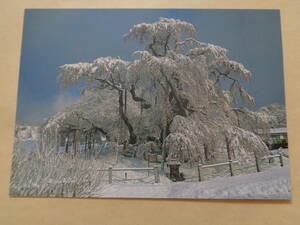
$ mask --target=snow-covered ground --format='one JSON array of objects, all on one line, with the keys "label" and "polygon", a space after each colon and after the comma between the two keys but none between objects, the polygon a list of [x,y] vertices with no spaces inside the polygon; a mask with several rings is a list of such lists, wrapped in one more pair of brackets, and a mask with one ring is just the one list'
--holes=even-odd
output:
[{"label": "snow-covered ground", "polygon": [[274,168],[264,172],[217,179],[209,181],[199,182],[185,182],[169,183],[147,184],[116,184],[108,185],[100,191],[91,196],[94,197],[131,198],[186,198],[217,199],[285,199],[287,200],[291,198],[291,192],[289,171],[289,167],[283,167],[281,168]]},{"label": "snow-covered ground", "polygon": [[[266,159],[262,165],[263,172],[256,173],[255,165],[241,165],[234,165],[233,169],[236,176],[230,177],[227,166],[223,166],[204,170],[202,174],[204,179],[202,182],[197,182],[198,176],[196,167],[181,166],[180,170],[186,178],[185,182],[172,183],[162,172],[160,176],[160,183],[154,183],[154,176],[153,172],[137,171],[123,171],[113,172],[112,180],[114,184],[108,184],[108,173],[104,172],[101,176],[101,182],[87,195],[77,196],[80,197],[95,197],[128,198],[172,198],[233,199],[290,199],[291,196],[288,158],[284,157],[284,167],[280,167],[279,159],[275,159],[270,164]],[[137,168],[152,167],[159,164],[152,163],[148,165],[147,161],[135,158],[124,157],[117,149],[113,150],[104,144],[95,146],[98,151],[94,160],[85,157],[77,159],[79,165],[85,165],[93,162],[97,168],[107,168],[112,165],[115,168]],[[30,153],[37,149],[38,145],[36,140],[29,139],[17,139],[15,143],[15,148]],[[86,168],[76,167],[82,174],[86,173]],[[21,182],[19,185],[23,186],[27,184]],[[60,152],[64,152],[64,148],[62,148]],[[32,157],[28,154],[28,158]],[[90,173],[94,172],[91,169]]]}]

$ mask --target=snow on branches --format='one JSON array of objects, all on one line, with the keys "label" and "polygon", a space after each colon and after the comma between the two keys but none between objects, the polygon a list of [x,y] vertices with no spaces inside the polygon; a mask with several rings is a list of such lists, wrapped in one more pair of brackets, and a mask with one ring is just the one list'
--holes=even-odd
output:
[{"label": "snow on branches", "polygon": [[250,79],[252,75],[250,71],[246,69],[243,65],[237,62],[230,60],[227,58],[219,58],[211,64],[210,65],[210,72],[215,75],[218,76],[222,76],[226,78],[226,77],[230,79],[229,76],[231,74],[238,78],[243,78],[241,79],[249,80]]},{"label": "snow on branches", "polygon": [[249,94],[248,93],[245,89],[241,87],[240,83],[236,81],[233,81],[230,86],[229,91],[234,101],[232,102],[236,103],[237,101],[237,97],[240,97],[246,104],[251,105],[255,105],[255,101],[253,97]]},{"label": "snow on branches", "polygon": [[79,81],[84,77],[89,75],[90,70],[91,66],[90,63],[86,63],[80,62],[76,64],[66,64],[59,67],[60,71],[60,73],[58,77],[58,80],[62,88],[65,88],[78,84]]},{"label": "snow on branches", "polygon": [[269,151],[267,146],[264,142],[261,137],[250,131],[241,128],[236,126],[229,126],[231,125],[224,127],[223,132],[225,138],[225,142],[227,146],[227,151],[229,151],[235,158],[239,160],[240,163],[254,161],[254,159],[253,155],[256,155],[260,157],[266,155]]},{"label": "snow on branches", "polygon": [[[68,124],[84,130],[94,127],[101,128],[109,136],[114,137],[118,130],[123,130],[122,141],[127,141],[131,144],[140,144],[148,138],[160,141],[161,147],[165,146],[169,154],[169,159],[176,158],[183,162],[188,162],[212,160],[216,152],[223,151],[227,148],[242,160],[247,158],[253,153],[262,154],[266,152],[266,147],[256,131],[268,125],[272,119],[266,111],[255,112],[245,109],[237,109],[237,100],[240,99],[250,105],[254,105],[254,99],[242,86],[240,80],[250,80],[252,76],[251,72],[240,63],[229,59],[227,49],[219,46],[199,41],[195,38],[196,30],[192,24],[181,20],[169,18],[161,18],[153,23],[143,23],[134,25],[124,37],[127,40],[137,39],[146,46],[143,50],[135,52],[136,59],[130,63],[119,58],[101,57],[90,62],[61,65],[58,79],[62,88],[78,85],[80,81],[85,81],[85,91],[80,101],[65,111],[65,117],[59,114],[48,123],[50,124]],[[223,83],[230,84],[225,89]],[[122,138],[116,138],[118,142]]]},{"label": "snow on branches", "polygon": [[75,64],[68,64],[60,66],[60,73],[58,77],[58,80],[62,87],[64,88],[76,85],[81,80],[85,80],[88,84],[90,86],[95,84],[95,81],[97,81],[104,86],[108,86],[117,90],[121,88],[120,85],[124,84],[126,80],[126,74],[128,62],[122,60],[118,58],[106,57],[96,59],[90,63],[84,63],[80,62]]},{"label": "snow on branches", "polygon": [[134,25],[124,37],[125,41],[126,40],[138,39],[142,44],[146,41],[150,43],[144,48],[151,53],[156,56],[164,56],[170,48],[171,45],[175,46],[176,43],[181,40],[184,35],[190,36],[194,36],[196,31],[194,26],[192,24],[177,19],[167,18],[160,18],[159,21],[155,22],[151,24],[145,23]]},{"label": "snow on branches", "polygon": [[124,35],[125,40],[139,39],[142,43],[145,41],[151,41],[154,39],[159,43],[164,43],[168,39],[171,41],[179,41],[184,33],[193,36],[196,32],[195,28],[192,24],[178,19],[168,18],[160,18],[158,21],[150,24],[148,23],[143,23],[135,25],[129,31],[126,35]]},{"label": "snow on branches", "polygon": [[260,108],[259,111],[260,112],[264,113],[273,117],[273,120],[271,126],[276,128],[279,127],[286,127],[286,114],[284,105],[279,105],[281,104],[273,103],[275,104],[270,104]]}]

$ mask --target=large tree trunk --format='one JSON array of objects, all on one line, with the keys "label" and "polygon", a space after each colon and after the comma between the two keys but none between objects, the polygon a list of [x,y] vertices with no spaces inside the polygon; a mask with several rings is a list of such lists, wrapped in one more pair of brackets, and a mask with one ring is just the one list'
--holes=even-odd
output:
[{"label": "large tree trunk", "polygon": [[[140,102],[141,104],[141,111],[142,113],[143,109],[149,109],[152,105],[143,98],[139,96],[136,95],[135,90],[135,86],[133,85],[131,85],[130,92],[133,100],[137,102]],[[125,92],[126,94],[126,89]]]},{"label": "large tree trunk", "polygon": [[124,112],[123,91],[124,90],[119,90],[119,113],[121,118],[124,122],[128,129],[130,137],[129,138],[129,144],[135,144],[137,140],[137,138],[134,132],[133,127],[130,122],[128,118]]},{"label": "large tree trunk", "polygon": [[160,140],[162,144],[162,156],[161,169],[163,169],[164,170],[166,158],[167,158],[167,153],[166,149],[165,140],[170,133],[171,133],[170,130],[170,126],[173,120],[171,119],[170,121],[167,117],[166,119],[166,121],[165,125],[161,126],[163,127],[161,130],[160,136]]}]

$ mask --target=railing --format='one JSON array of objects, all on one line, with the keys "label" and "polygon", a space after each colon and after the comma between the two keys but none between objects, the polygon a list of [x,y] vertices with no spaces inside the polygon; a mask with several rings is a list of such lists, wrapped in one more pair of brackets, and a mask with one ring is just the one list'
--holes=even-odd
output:
[{"label": "railing", "polygon": [[203,178],[201,174],[201,170],[207,168],[220,166],[224,165],[228,165],[229,167],[230,175],[233,176],[234,176],[232,165],[232,164],[237,163],[238,163],[238,161],[234,161],[230,160],[227,162],[218,163],[207,165],[198,164],[197,168],[198,170],[198,180],[199,182],[203,180]]},{"label": "railing", "polygon": [[[238,161],[234,161],[230,160],[227,162],[217,163],[208,165],[198,164],[197,168],[198,170],[198,178],[199,182],[203,180],[203,174],[201,171],[206,168],[215,167],[219,166],[228,165],[231,177],[232,176],[234,176],[233,168],[232,165],[236,163],[238,163]],[[260,158],[258,158],[255,154],[255,163],[257,172],[261,172],[262,170],[261,163],[263,160],[275,158],[279,158],[280,162],[280,166],[283,167],[284,165],[283,159],[283,155],[281,153],[279,154],[274,155],[270,155]]]},{"label": "railing", "polygon": [[283,160],[283,156],[280,152],[279,154],[266,156],[259,159],[257,158],[259,157],[255,157],[256,162],[256,166],[257,172],[261,172],[262,171],[261,166],[260,164],[262,163],[260,162],[266,159],[279,158],[280,162],[280,166],[283,167],[284,165]]},{"label": "railing", "polygon": [[[110,185],[112,182],[112,177],[113,171],[153,171],[154,173],[154,177],[155,183],[159,183],[160,182],[159,171],[160,170],[159,166],[153,166],[155,167],[138,168],[116,168],[110,167],[107,169],[98,169],[98,171],[101,171],[108,172],[108,181]],[[125,172],[125,179],[127,175]]]}]

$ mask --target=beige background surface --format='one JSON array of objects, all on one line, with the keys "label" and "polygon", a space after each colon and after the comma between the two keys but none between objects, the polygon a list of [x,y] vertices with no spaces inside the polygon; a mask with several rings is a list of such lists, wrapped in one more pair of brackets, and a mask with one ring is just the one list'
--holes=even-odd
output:
[{"label": "beige background surface", "polygon": [[[0,4],[1,17],[0,22],[0,131],[0,225],[7,225],[15,224],[22,225],[71,224],[90,225],[94,224],[109,225],[116,224],[141,225],[148,224],[159,225],[177,224],[186,225],[199,224],[203,225],[268,224],[273,225],[300,224],[300,190],[300,80],[299,76],[300,56],[300,0],[253,0],[249,1],[233,0],[187,0],[183,1],[177,0],[128,0],[119,2],[115,0],[92,0],[88,1],[78,0],[42,0],[38,1],[30,0],[23,1],[13,0],[2,0]],[[16,106],[20,51],[24,8],[237,8],[260,9],[280,9],[281,13],[286,93],[290,150],[292,170],[292,182],[293,200],[289,202],[285,201],[260,201],[250,200],[245,201],[235,200],[152,200],[110,199],[72,199],[38,198],[8,198],[8,190]]]}]

